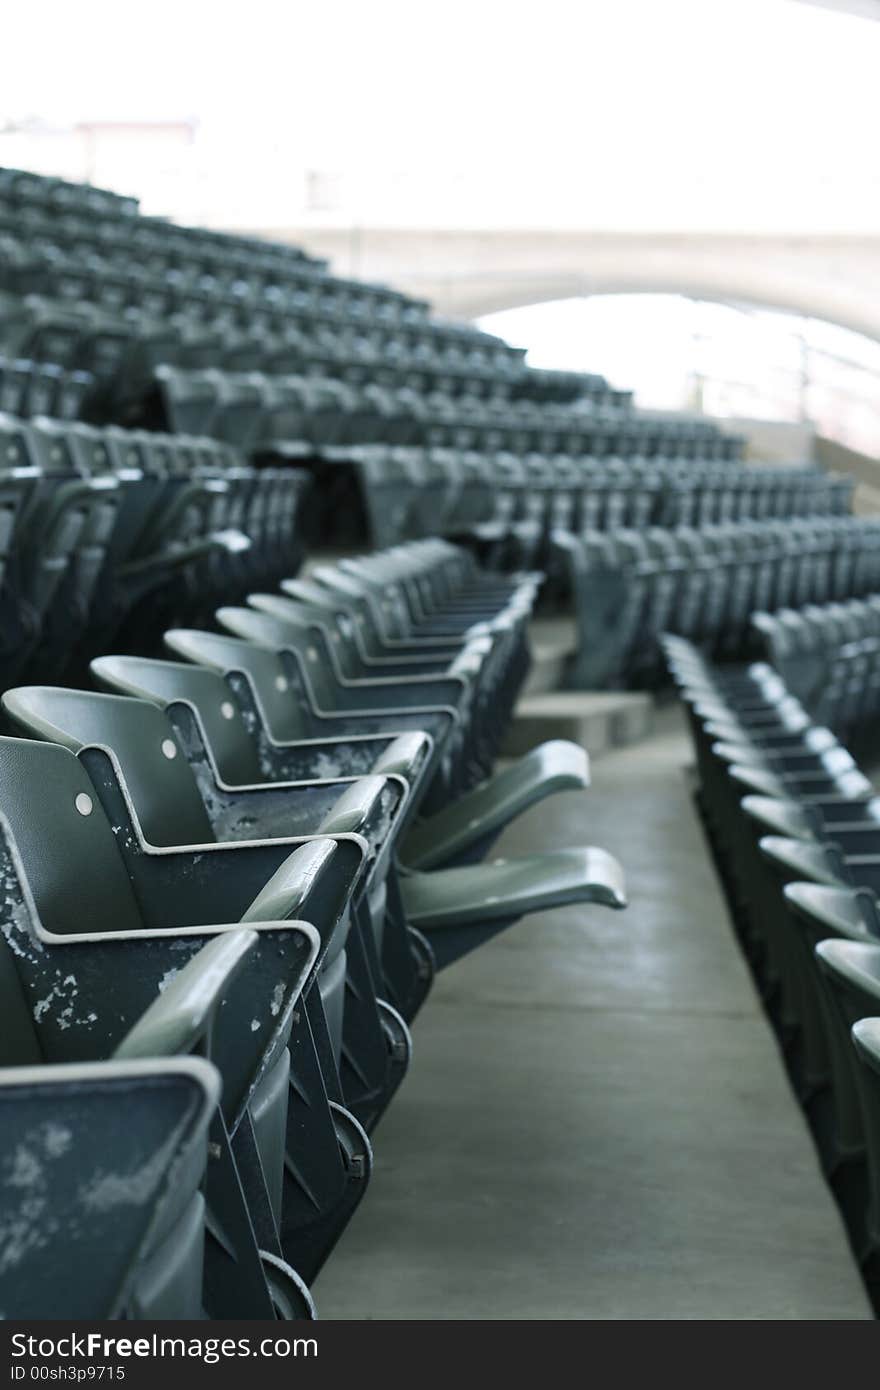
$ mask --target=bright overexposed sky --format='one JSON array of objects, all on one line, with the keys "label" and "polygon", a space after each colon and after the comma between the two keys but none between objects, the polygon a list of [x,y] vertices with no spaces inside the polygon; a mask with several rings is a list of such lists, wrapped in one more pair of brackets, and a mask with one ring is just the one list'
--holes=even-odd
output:
[{"label": "bright overexposed sky", "polygon": [[827,322],[745,305],[705,302],[674,294],[606,294],[532,305],[485,316],[479,326],[529,350],[527,360],[532,366],[603,372],[616,386],[634,389],[639,407],[684,410],[701,407],[714,415],[814,422],[819,432],[872,455],[880,457],[880,417],[875,406],[880,388],[880,343]]},{"label": "bright overexposed sky", "polygon": [[292,224],[303,203],[303,171],[332,176],[336,213],[368,222],[428,219],[461,225],[703,226],[873,230],[880,226],[877,132],[880,113],[880,24],[788,0],[540,0],[324,0],[320,2],[155,0],[141,13],[115,0],[45,0],[5,15],[0,123],[34,119],[58,127],[85,120],[198,120],[196,147],[153,153],[144,146],[111,165],[115,182],[129,174],[132,191],[207,209],[237,197],[255,225],[289,209]]},{"label": "bright overexposed sky", "polygon": [[[215,225],[281,229],[398,227],[584,229],[608,232],[692,231],[880,234],[880,23],[795,0],[304,0],[154,0],[141,10],[114,0],[43,0],[6,7],[0,105],[0,162],[96,181],[140,196],[144,210]],[[744,319],[736,307],[706,309],[675,297],[618,297],[537,307],[493,325],[533,348],[533,360],[603,370],[659,403],[684,398],[705,369],[727,383],[751,373],[763,400],[775,394],[780,410],[803,408],[797,367],[787,366],[792,323]],[[828,358],[822,370],[834,376],[837,414],[846,414],[851,394],[875,400],[876,366],[850,369]],[[709,339],[727,344],[725,362],[707,361]],[[764,363],[758,339],[777,354]],[[730,400],[742,389],[724,384]]]}]

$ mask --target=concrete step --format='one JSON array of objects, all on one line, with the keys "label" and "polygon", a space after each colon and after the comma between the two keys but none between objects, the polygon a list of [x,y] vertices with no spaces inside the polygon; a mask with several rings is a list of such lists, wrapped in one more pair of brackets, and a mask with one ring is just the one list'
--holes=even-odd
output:
[{"label": "concrete step", "polygon": [[567,616],[533,618],[529,625],[529,644],[532,660],[531,670],[523,691],[524,695],[540,694],[557,690],[562,685],[568,658],[577,647],[577,629],[573,617]]},{"label": "concrete step", "polygon": [[611,749],[635,743],[649,736],[652,727],[653,705],[650,696],[637,692],[615,692],[554,691],[524,695],[518,702],[513,720],[502,748],[505,756],[519,756],[543,741],[556,738],[570,739],[586,748],[592,759]]}]

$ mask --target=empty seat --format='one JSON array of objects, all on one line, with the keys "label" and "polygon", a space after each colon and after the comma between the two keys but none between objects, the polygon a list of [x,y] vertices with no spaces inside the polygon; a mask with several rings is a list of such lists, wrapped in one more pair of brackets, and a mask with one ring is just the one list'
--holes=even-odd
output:
[{"label": "empty seat", "polygon": [[39,1065],[22,1062],[0,1068],[0,1218],[5,1256],[0,1274],[0,1292],[7,1315],[13,1319],[100,1320],[111,1318],[198,1319],[206,1314],[203,1286],[204,1205],[199,1190],[207,1162],[208,1126],[220,1092],[215,1069],[199,1058],[148,1059]]},{"label": "empty seat", "polygon": [[[123,1019],[134,1020],[202,944],[228,929],[214,923],[244,917],[256,929],[256,946],[235,990],[227,990],[222,1022],[213,1032],[212,1056],[224,1078],[223,1111],[230,1150],[215,1178],[224,1195],[212,1203],[220,1245],[213,1258],[216,1307],[235,1305],[224,1293],[237,1269],[245,1283],[239,1294],[255,1311],[268,1296],[263,1261],[247,1243],[254,1225],[262,1248],[281,1259],[285,1250],[294,1254],[301,1273],[310,1278],[364,1191],[368,1145],[355,1177],[340,1158],[337,1130],[353,1153],[358,1130],[354,1117],[330,1109],[311,1024],[293,1022],[296,1005],[321,946],[314,927],[283,919],[311,915],[328,941],[345,907],[348,880],[333,873],[334,841],[281,840],[158,850],[148,845],[131,814],[105,752],[93,746],[78,759],[64,747],[5,738],[0,749],[4,817],[12,838],[5,848],[11,884],[21,885],[7,897],[8,958],[34,1000],[48,1001],[40,1012],[47,1060],[90,1057],[90,1033],[101,1024],[110,969],[121,1030],[107,1041],[121,1042]],[[304,1196],[302,1170],[286,1165],[285,1152],[301,1143],[304,1126],[325,1169],[324,1184],[309,1182]],[[361,861],[359,844],[336,837],[335,848]],[[251,1217],[245,1221],[232,1198],[243,1190]],[[298,1091],[287,1092],[291,1053]],[[46,843],[56,843],[60,850],[47,858]],[[315,1198],[321,1192],[326,1200],[316,1211]],[[39,787],[51,787],[51,795],[36,795]],[[252,1162],[255,1142],[262,1161]],[[34,902],[38,918],[24,904]]]}]

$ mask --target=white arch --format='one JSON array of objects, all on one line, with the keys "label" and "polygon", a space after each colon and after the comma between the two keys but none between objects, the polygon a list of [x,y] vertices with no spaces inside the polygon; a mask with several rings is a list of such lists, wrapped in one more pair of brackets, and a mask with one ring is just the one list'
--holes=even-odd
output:
[{"label": "white arch", "polygon": [[683,233],[614,234],[536,229],[532,231],[420,229],[295,229],[272,231],[331,259],[337,272],[386,281],[431,300],[440,313],[467,319],[524,305],[594,293],[669,292],[722,301],[744,302],[825,319],[880,341],[880,236],[811,235],[807,236]]}]

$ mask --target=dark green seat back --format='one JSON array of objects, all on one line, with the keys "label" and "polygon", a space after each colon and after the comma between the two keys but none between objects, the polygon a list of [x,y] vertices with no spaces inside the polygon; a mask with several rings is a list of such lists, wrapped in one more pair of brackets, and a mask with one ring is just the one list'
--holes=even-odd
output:
[{"label": "dark green seat back", "polygon": [[209,843],[216,840],[194,775],[166,715],[155,704],[133,698],[52,687],[23,687],[6,693],[2,703],[8,715],[34,737],[57,743],[76,753],[91,745],[104,745],[116,755],[144,836],[152,845],[163,846]]},{"label": "dark green seat back", "polygon": [[61,746],[0,736],[0,813],[6,818],[43,926],[58,934],[139,930],[144,925],[113,833],[91,781],[73,753]]},{"label": "dark green seat back", "polygon": [[241,711],[227,683],[218,671],[186,663],[126,656],[97,657],[90,667],[99,684],[118,693],[149,700],[165,709],[177,702],[187,702],[195,708],[221,778],[230,785],[258,783],[263,780],[256,743],[247,730]]},{"label": "dark green seat back", "polygon": [[312,734],[282,659],[276,651],[231,636],[194,630],[174,629],[165,634],[166,645],[177,654],[192,662],[208,666],[229,677],[239,672],[246,676],[257,701],[267,730],[273,740],[280,743],[310,738]]},{"label": "dark green seat back", "polygon": [[338,700],[338,688],[332,672],[326,651],[322,649],[324,636],[306,621],[282,619],[275,614],[237,606],[224,606],[216,611],[217,621],[230,632],[243,639],[279,653],[287,652],[296,654],[308,679],[319,709],[325,713],[335,710]]}]

